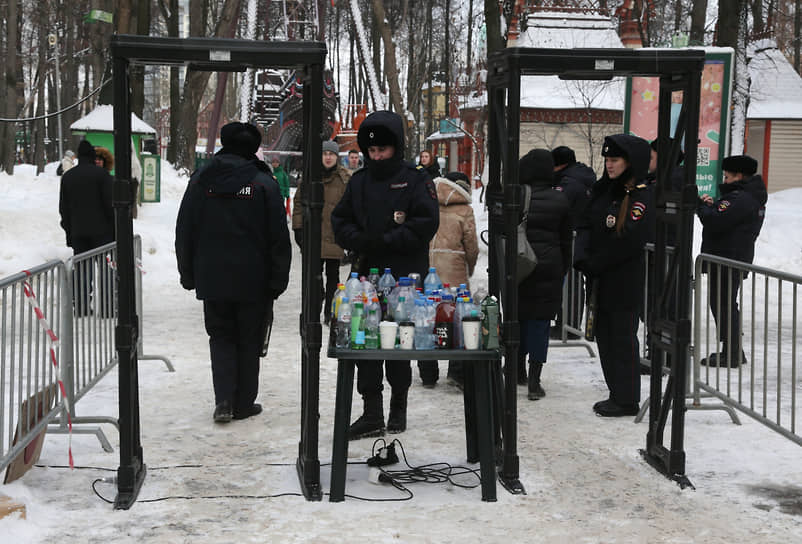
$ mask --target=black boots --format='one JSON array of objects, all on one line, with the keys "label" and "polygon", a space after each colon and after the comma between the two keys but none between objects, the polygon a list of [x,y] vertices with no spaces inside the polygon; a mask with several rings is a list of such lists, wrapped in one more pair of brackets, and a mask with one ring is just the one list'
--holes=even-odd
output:
[{"label": "black boots", "polygon": [[517,385],[527,385],[528,381],[527,378],[526,363],[525,354],[520,352],[518,356],[517,373]]},{"label": "black boots", "polygon": [[[745,354],[742,349],[728,349],[728,345],[724,344],[720,353],[711,353],[707,358],[703,358],[700,362],[700,365],[712,367],[723,367],[736,368],[740,366],[741,364],[746,365],[747,361]],[[737,354],[740,350],[740,361]]]},{"label": "black boots", "polygon": [[544,363],[538,362],[530,362],[528,380],[528,400],[537,400],[544,397],[546,394],[540,383],[540,378],[543,366]]},{"label": "black boots", "polygon": [[217,423],[227,423],[231,421],[233,417],[233,412],[231,404],[229,401],[225,400],[216,405],[213,415],[213,420]]},{"label": "black boots", "polygon": [[382,393],[363,398],[364,410],[362,415],[355,421],[350,426],[348,430],[348,440],[353,440],[366,437],[383,436],[385,431],[385,427],[383,415],[383,404]]},{"label": "black boots", "polygon": [[392,434],[400,433],[406,430],[407,395],[407,390],[402,393],[398,393],[394,392],[391,394],[390,407],[387,424],[387,431]]}]

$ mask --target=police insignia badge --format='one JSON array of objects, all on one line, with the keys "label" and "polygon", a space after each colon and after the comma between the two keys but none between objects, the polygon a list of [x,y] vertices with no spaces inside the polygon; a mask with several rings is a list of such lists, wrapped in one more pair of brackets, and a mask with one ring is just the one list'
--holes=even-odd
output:
[{"label": "police insignia badge", "polygon": [[394,211],[393,218],[395,223],[401,225],[399,224],[403,224],[406,218],[406,213],[403,211]]},{"label": "police insignia badge", "polygon": [[431,198],[436,201],[437,199],[437,193],[436,188],[432,180],[428,179],[426,182],[426,186],[430,195]]},{"label": "police insignia badge", "polygon": [[613,215],[608,215],[606,218],[606,227],[609,228],[613,228],[615,225],[616,221],[616,217]]},{"label": "police insignia badge", "polygon": [[630,212],[630,216],[633,221],[639,221],[643,217],[646,210],[646,207],[644,203],[638,201],[633,204]]},{"label": "police insignia badge", "polygon": [[719,202],[718,207],[718,211],[721,212],[725,211],[730,205],[730,202],[727,200],[723,200]]}]

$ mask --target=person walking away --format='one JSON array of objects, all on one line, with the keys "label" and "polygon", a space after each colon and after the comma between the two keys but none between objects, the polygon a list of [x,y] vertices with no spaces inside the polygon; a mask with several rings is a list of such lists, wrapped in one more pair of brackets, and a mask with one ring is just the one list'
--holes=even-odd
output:
[{"label": "person walking away", "polygon": [[[324,321],[327,325],[330,320],[331,301],[339,283],[339,272],[340,262],[344,257],[344,250],[336,244],[331,223],[331,212],[344,194],[350,175],[347,169],[339,164],[339,148],[335,141],[325,141],[322,145],[322,158],[323,208],[321,216],[321,265],[325,271],[326,280],[324,292],[321,278],[320,290],[323,294],[323,303]],[[296,191],[292,215],[292,227],[296,242],[302,249],[303,239],[303,207],[307,199],[305,182],[301,182]]]},{"label": "person walking away", "polygon": [[[429,264],[435,267],[442,282],[455,286],[463,284],[470,288],[469,281],[474,271],[479,252],[475,221],[472,205],[470,184],[467,176],[461,172],[450,172],[444,177],[438,177],[434,181],[436,187],[439,207],[439,228],[429,244]],[[433,387],[439,378],[438,361],[418,361],[419,373],[424,386]],[[447,377],[461,387],[463,382],[462,365],[461,361],[449,361]]]},{"label": "person walking away", "polygon": [[653,227],[653,199],[649,185],[645,182],[650,156],[649,142],[625,133],[605,137],[601,154],[605,157],[605,172],[592,188],[590,200],[577,229],[574,259],[574,267],[584,273],[589,282],[592,297],[597,297],[597,310],[595,318],[595,333],[603,374],[609,390],[609,398],[593,405],[596,414],[605,417],[618,417],[638,414],[640,398],[639,345],[637,335],[644,287],[645,269],[644,247]]},{"label": "person walking away", "polygon": [[57,169],[56,174],[59,176],[61,176],[67,171],[75,165],[74,159],[76,154],[70,150],[66,150],[64,156],[61,160]]},{"label": "person walking away", "polygon": [[195,290],[197,298],[203,301],[204,322],[209,341],[215,404],[213,421],[223,423],[256,415],[262,411],[261,405],[255,402],[258,392],[259,358],[264,339],[265,321],[272,312],[273,302],[288,286],[291,255],[291,248],[282,197],[277,183],[264,163],[256,158],[255,153],[261,142],[260,134],[254,125],[234,122],[221,127],[220,135],[222,147],[207,165],[192,175],[181,203],[176,224],[175,250],[181,285],[188,290]]},{"label": "person walking away", "polygon": [[[566,146],[558,146],[552,150],[552,156],[554,163],[554,187],[567,197],[571,212],[572,233],[574,231],[589,199],[590,191],[596,180],[596,176],[593,170],[583,163],[577,161],[574,150]],[[581,322],[584,308],[584,288],[582,274],[575,273],[566,277],[565,281],[569,281],[567,290],[568,304],[567,324],[574,329],[581,330],[582,326]],[[562,308],[557,312],[555,324],[550,333],[550,337],[556,339],[562,339],[563,318]],[[578,334],[569,332],[566,338],[579,338]]]},{"label": "person walking away", "polygon": [[280,163],[280,160],[278,156],[272,156],[271,163],[272,173],[278,184],[282,198],[285,203],[286,214],[290,216],[290,187],[289,176]]},{"label": "person walking away", "polygon": [[[518,358],[519,382],[527,383],[529,400],[538,400],[546,395],[541,383],[541,375],[547,356],[551,320],[560,312],[562,303],[562,282],[571,264],[573,235],[570,203],[564,192],[556,190],[553,185],[553,161],[551,152],[545,149],[533,149],[519,160],[519,182],[531,186],[531,193],[527,219],[526,237],[537,257],[538,263],[534,270],[518,285],[518,315],[521,342]],[[529,367],[527,376],[525,359],[528,354]],[[524,380],[520,380],[522,371]]]},{"label": "person walking away", "polygon": [[420,152],[419,160],[419,164],[434,180],[442,175],[436,158],[430,150],[424,150]]},{"label": "person walking away", "polygon": [[[59,209],[62,227],[65,232],[67,246],[72,248],[75,256],[114,241],[115,236],[114,215],[112,204],[113,180],[106,170],[95,165],[95,149],[89,141],[83,139],[78,146],[78,164],[64,173],[60,181]],[[73,293],[76,316],[89,316],[93,289],[93,270],[91,262],[83,262],[78,264],[73,276]],[[112,279],[105,269],[101,269],[101,298],[108,304],[112,301],[109,290],[112,285]],[[109,315],[110,308],[103,308],[105,315]]]},{"label": "person walking away", "polygon": [[[343,248],[357,253],[354,269],[361,275],[368,275],[370,268],[391,268],[393,275],[400,277],[416,272],[424,278],[429,266],[428,250],[430,240],[438,230],[439,218],[436,190],[430,176],[404,159],[404,120],[398,114],[387,111],[377,111],[369,115],[361,124],[357,134],[357,141],[365,159],[365,167],[354,173],[341,200],[332,212],[332,223],[336,242]],[[381,435],[385,432],[382,392],[382,361],[358,361],[357,366],[357,389],[363,398],[364,412],[349,428],[349,439]],[[387,422],[387,432],[403,432],[406,428],[407,396],[411,381],[411,367],[408,361],[385,361],[384,365],[391,388],[390,410]]]},{"label": "person walking away", "polygon": [[[722,161],[723,183],[719,185],[719,198],[715,200],[709,195],[702,195],[697,206],[697,214],[702,224],[702,237],[701,252],[751,264],[754,257],[754,247],[764,221],[767,196],[766,186],[761,176],[757,174],[757,160],[747,155],[728,156]],[[709,276],[709,306],[718,330],[718,339],[723,343],[721,352],[710,354],[700,364],[735,368],[748,362],[742,349],[740,313],[738,303],[738,292],[747,273],[721,265],[714,264],[702,269]]]}]

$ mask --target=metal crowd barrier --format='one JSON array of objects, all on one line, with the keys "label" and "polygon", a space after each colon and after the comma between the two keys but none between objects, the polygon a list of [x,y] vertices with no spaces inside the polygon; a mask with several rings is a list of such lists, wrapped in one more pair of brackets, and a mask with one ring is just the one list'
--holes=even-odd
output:
[{"label": "metal crowd barrier", "polygon": [[[802,277],[701,253],[696,259],[695,268],[693,380],[691,408],[728,410],[734,422],[739,423],[733,409],[740,411],[800,445],[802,441],[796,422],[802,417],[802,408],[798,402],[798,396],[802,391],[802,384],[799,380],[799,354],[802,349],[799,327]],[[719,352],[719,338],[728,338],[731,345],[740,347],[745,362],[737,366],[717,366],[701,365],[702,359]],[[735,300],[740,311],[740,319],[735,318],[716,323],[712,313],[721,316],[733,315],[729,300]],[[723,402],[717,405],[701,404],[702,397],[714,397]]]},{"label": "metal crowd barrier", "polygon": [[552,338],[549,344],[549,349],[569,347],[577,347],[586,349],[590,357],[596,357],[592,344],[585,339],[584,320],[585,299],[586,295],[584,278],[582,273],[570,267],[563,281],[561,310],[556,325],[560,333],[560,338]]},{"label": "metal crowd barrier", "polygon": [[60,364],[66,345],[59,342],[66,325],[60,312],[69,281],[64,262],[51,261],[45,264],[0,280],[0,470],[4,470],[19,454],[35,442],[50,422],[56,419],[65,402],[58,384],[60,372],[55,363]]}]

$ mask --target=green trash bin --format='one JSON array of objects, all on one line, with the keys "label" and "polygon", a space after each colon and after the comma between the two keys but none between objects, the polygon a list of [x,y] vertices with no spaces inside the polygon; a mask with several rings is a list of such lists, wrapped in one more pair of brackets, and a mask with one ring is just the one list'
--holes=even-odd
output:
[{"label": "green trash bin", "polygon": [[160,202],[160,155],[142,153],[141,157],[142,169],[142,179],[140,185],[140,202],[144,203],[151,202]]}]

